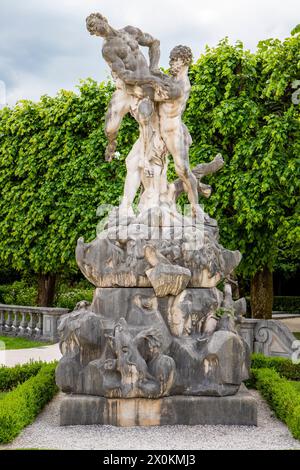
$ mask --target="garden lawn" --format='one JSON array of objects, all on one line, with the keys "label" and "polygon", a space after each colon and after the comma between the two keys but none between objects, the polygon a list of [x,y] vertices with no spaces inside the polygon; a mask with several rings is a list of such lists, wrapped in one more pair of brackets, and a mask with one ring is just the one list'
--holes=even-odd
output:
[{"label": "garden lawn", "polygon": [[34,348],[37,347],[50,345],[52,343],[41,342],[37,341],[33,341],[26,338],[15,337],[5,336],[0,336],[0,341],[4,342],[6,351],[7,350]]}]

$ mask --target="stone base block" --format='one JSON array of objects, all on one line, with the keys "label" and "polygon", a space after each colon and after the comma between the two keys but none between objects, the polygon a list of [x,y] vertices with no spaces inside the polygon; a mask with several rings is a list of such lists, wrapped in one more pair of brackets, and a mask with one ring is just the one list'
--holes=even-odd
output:
[{"label": "stone base block", "polygon": [[95,424],[119,426],[125,427],[136,426],[186,425],[257,425],[257,403],[243,385],[236,395],[224,397],[192,396],[173,396],[156,399],[133,398],[125,399],[109,399],[101,397],[82,395],[66,395],[61,404],[60,413],[60,426],[75,425],[90,425]]}]

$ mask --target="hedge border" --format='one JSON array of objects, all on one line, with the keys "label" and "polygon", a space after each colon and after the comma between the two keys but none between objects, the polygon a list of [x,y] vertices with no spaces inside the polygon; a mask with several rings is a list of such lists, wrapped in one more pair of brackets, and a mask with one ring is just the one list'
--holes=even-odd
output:
[{"label": "hedge border", "polygon": [[13,367],[0,366],[0,391],[3,392],[9,391],[13,389],[30,378],[36,375],[40,370],[42,366],[47,363],[40,361],[35,362],[31,362],[21,365],[17,365]]},{"label": "hedge border", "polygon": [[44,364],[36,375],[30,378],[3,397],[0,401],[0,444],[9,443],[21,432],[23,428],[31,423],[42,409],[54,396],[58,390],[55,381],[55,370],[58,362],[52,362],[54,363]]},{"label": "hedge border", "polygon": [[300,380],[300,363],[298,364],[293,363],[291,359],[282,357],[273,357],[265,356],[262,354],[258,354],[256,353],[251,356],[252,361],[251,362],[251,368],[255,369],[266,368],[270,368],[275,370],[281,376],[287,379],[292,380]]},{"label": "hedge border", "polygon": [[254,377],[256,387],[261,393],[277,416],[281,420],[286,424],[294,437],[300,440],[300,393],[296,391],[292,384],[288,382],[287,378],[282,378],[274,369],[263,368],[259,369],[252,369],[252,377]]}]

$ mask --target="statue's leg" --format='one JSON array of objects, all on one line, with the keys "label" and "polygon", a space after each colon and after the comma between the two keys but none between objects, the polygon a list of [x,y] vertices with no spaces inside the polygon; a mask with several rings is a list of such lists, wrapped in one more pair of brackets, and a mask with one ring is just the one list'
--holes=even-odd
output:
[{"label": "statue's leg", "polygon": [[110,102],[108,108],[106,115],[105,124],[105,133],[109,143],[106,152],[106,160],[109,161],[113,158],[116,148],[116,139],[123,119],[126,114],[130,111],[130,107],[131,97],[123,90],[117,89],[114,93]]},{"label": "statue's leg", "polygon": [[190,168],[189,161],[189,146],[186,140],[183,130],[181,126],[169,132],[166,132],[163,136],[165,142],[169,152],[172,156],[174,161],[175,167],[176,172],[179,178],[183,181],[184,187],[187,193],[189,201],[192,207],[193,214],[196,215],[198,208],[198,199],[197,180],[195,176],[192,172]]},{"label": "statue's leg", "polygon": [[121,210],[124,210],[133,214],[132,205],[136,195],[141,183],[141,169],[139,163],[144,151],[143,141],[140,137],[135,143],[132,148],[126,159],[126,164],[127,172],[125,180],[124,191],[122,201],[120,207]]}]

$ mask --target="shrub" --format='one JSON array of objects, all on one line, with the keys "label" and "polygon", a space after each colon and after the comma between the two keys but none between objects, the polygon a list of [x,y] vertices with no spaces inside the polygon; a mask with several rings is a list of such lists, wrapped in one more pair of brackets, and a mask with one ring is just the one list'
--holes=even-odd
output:
[{"label": "shrub", "polygon": [[31,285],[28,285],[26,281],[20,280],[8,285],[0,285],[0,303],[19,305],[32,306],[36,305],[37,292],[37,288]]},{"label": "shrub", "polygon": [[[8,285],[0,285],[0,303],[29,306],[35,306],[37,297],[37,289],[23,280],[21,281],[17,281]],[[82,300],[92,301],[94,288],[93,286],[89,286],[88,282],[83,281],[76,284],[73,288],[66,284],[61,284],[59,287],[54,304],[55,307],[66,308],[73,310],[77,303]]]},{"label": "shrub", "polygon": [[53,398],[58,389],[55,383],[55,373],[56,363],[44,364],[37,375],[29,379],[5,396],[0,402],[0,443],[7,443],[12,441],[20,432],[23,428],[32,422],[37,414],[41,411],[45,404]]},{"label": "shrub", "polygon": [[274,298],[273,307],[273,311],[286,312],[300,313],[300,296],[275,296]]},{"label": "shrub", "polygon": [[282,376],[290,380],[300,380],[300,364],[294,364],[291,360],[287,358],[277,357],[268,357],[261,354],[253,354],[252,357],[251,367],[254,369],[267,368],[272,368]]},{"label": "shrub", "polygon": [[0,391],[6,391],[11,390],[31,377],[36,375],[40,370],[45,363],[41,362],[33,362],[22,365],[17,365],[13,367],[8,367],[4,366],[0,367]]},{"label": "shrub", "polygon": [[292,433],[294,437],[300,440],[300,405],[299,405],[297,406],[296,406],[292,414],[288,419],[288,426]]},{"label": "shrub", "polygon": [[252,373],[256,381],[256,386],[266,400],[274,411],[277,417],[287,424],[294,437],[300,438],[300,395],[292,385],[285,378],[281,378],[275,370],[264,368],[259,369],[252,369]]},{"label": "shrub", "polygon": [[90,302],[92,301],[94,288],[92,287],[88,289],[77,289],[75,288],[66,292],[60,292],[57,297],[55,303],[55,307],[67,308],[71,310],[73,310],[78,302],[83,301],[81,300],[86,300]]},{"label": "shrub", "polygon": [[[300,315],[300,296],[274,296],[273,301],[273,306],[272,308],[273,312],[284,312],[293,313],[297,314],[298,312]],[[251,317],[251,310],[250,297],[246,297],[247,309],[247,317]]]}]

